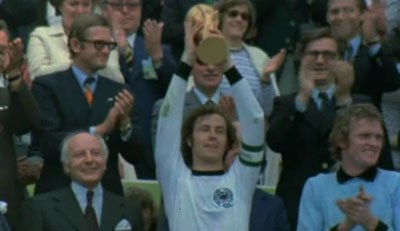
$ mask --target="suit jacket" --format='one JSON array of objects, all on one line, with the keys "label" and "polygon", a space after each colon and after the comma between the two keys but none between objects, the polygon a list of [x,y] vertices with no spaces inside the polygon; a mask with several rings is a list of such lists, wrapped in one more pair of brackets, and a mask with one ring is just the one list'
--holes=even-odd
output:
[{"label": "suit jacket", "polygon": [[287,216],[285,208],[283,202],[279,197],[269,194],[258,188],[256,188],[253,195],[251,212],[250,217],[250,231],[289,231],[289,225]]},{"label": "suit jacket", "polygon": [[371,97],[374,105],[380,109],[381,99],[384,92],[394,91],[400,87],[400,75],[396,67],[396,60],[382,47],[374,57],[370,57],[368,53],[368,47],[361,45],[358,50],[353,62],[355,73],[355,78],[351,93],[358,94],[363,94]]},{"label": "suit jacket", "polygon": [[280,49],[285,48],[290,53],[294,52],[296,44],[300,37],[300,24],[308,22],[310,17],[308,8],[308,4],[306,0],[250,0],[255,7],[257,18],[256,24],[258,33],[255,39],[255,44],[266,52],[271,56],[275,55]]},{"label": "suit jacket", "polygon": [[[34,231],[85,231],[89,230],[88,224],[73,192],[70,187],[67,188],[36,196],[30,199],[24,203],[22,217],[19,230],[23,231],[27,230]],[[117,225],[122,219],[126,219],[130,224],[133,230],[143,230],[141,218],[141,211],[137,203],[131,200],[116,195],[104,190],[102,212],[100,224],[100,231],[107,231],[114,230]]]},{"label": "suit jacket", "polygon": [[[266,138],[267,143],[272,150],[282,154],[282,172],[277,187],[276,194],[283,199],[288,213],[289,220],[293,230],[296,226],[298,207],[303,186],[308,178],[322,172],[328,172],[334,163],[329,150],[328,137],[336,115],[335,107],[331,107],[330,111],[326,113],[321,113],[311,98],[305,113],[301,113],[295,109],[295,100],[296,94],[275,97],[272,114],[270,118],[270,126]],[[358,96],[353,98],[353,102],[368,102],[369,98]]]},{"label": "suit jacket", "polygon": [[[183,109],[183,114],[184,118],[192,111],[197,108],[203,105],[195,93],[193,89],[186,93],[185,97],[185,101]],[[156,141],[156,138],[158,119],[161,107],[163,103],[164,99],[159,99],[154,105],[152,115],[152,141],[154,146]]]},{"label": "suit jacket", "polygon": [[[71,63],[71,57],[68,45],[67,37],[61,24],[47,27],[37,27],[30,35],[26,53],[27,55],[28,66],[31,79],[41,76],[68,69]],[[107,67],[102,69],[99,73],[104,76],[118,82],[124,82],[118,61],[118,51],[112,51],[107,63]]]},{"label": "suit jacket", "polygon": [[25,84],[22,81],[19,89],[15,92],[11,92],[6,88],[0,88],[0,200],[8,203],[8,212],[6,213],[6,217],[11,227],[15,227],[18,222],[21,201],[24,199],[24,187],[20,184],[17,171],[17,159],[14,147],[13,138],[13,134],[21,135],[29,130],[27,129],[37,129],[39,126],[39,121],[38,110],[34,98]]},{"label": "suit jacket", "polygon": [[[39,147],[44,156],[45,161],[40,178],[36,186],[36,192],[44,192],[65,187],[69,184],[69,178],[64,174],[62,166],[60,162],[60,146],[62,141],[68,133],[78,130],[83,130],[88,131],[90,126],[95,126],[103,122],[114,103],[114,97],[123,89],[127,87],[124,85],[99,76],[93,98],[92,106],[90,107],[87,102],[82,89],[70,68],[70,69],[35,79],[32,85],[32,91],[38,103],[40,111],[40,117],[42,124],[42,131],[33,134],[34,141]],[[132,116],[133,133],[131,137],[127,142],[123,141],[118,128],[116,128],[105,138],[109,151],[109,156],[107,162],[107,169],[102,180],[102,185],[107,189],[115,193],[122,195],[122,187],[118,170],[118,152],[129,162],[134,164],[140,159],[139,155],[143,152],[143,146],[139,135],[135,112]]]},{"label": "suit jacket", "polygon": [[138,35],[137,35],[135,39],[133,51],[134,59],[133,69],[127,67],[124,57],[120,55],[121,70],[124,76],[126,84],[130,86],[135,96],[135,106],[139,113],[139,123],[142,128],[141,135],[145,141],[147,152],[147,159],[145,163],[139,163],[135,166],[139,178],[151,179],[155,179],[155,165],[152,156],[151,133],[151,118],[153,105],[158,99],[163,98],[169,85],[169,83],[176,68],[176,64],[173,58],[169,47],[163,45],[163,65],[158,69],[156,69],[157,79],[146,79],[145,73],[143,67],[143,63],[149,60],[150,58],[146,51],[144,39]]}]

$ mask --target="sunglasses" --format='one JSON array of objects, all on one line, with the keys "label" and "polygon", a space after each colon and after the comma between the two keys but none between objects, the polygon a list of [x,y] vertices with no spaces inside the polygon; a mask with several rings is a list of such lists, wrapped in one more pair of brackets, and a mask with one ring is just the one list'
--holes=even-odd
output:
[{"label": "sunglasses", "polygon": [[116,42],[112,42],[97,40],[88,40],[84,39],[80,41],[93,44],[96,50],[101,51],[106,47],[110,50],[114,50],[117,46],[117,44]]},{"label": "sunglasses", "polygon": [[240,12],[236,10],[230,10],[232,11],[227,11],[226,15],[231,18],[236,18],[239,14],[240,16],[242,19],[242,20],[247,21],[249,21],[250,17],[250,15],[249,14],[244,12]]}]

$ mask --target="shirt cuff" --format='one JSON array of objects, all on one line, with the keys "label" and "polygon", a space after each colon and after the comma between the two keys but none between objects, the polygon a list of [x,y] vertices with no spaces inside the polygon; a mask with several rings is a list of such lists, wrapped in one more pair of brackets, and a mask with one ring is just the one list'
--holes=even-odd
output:
[{"label": "shirt cuff", "polygon": [[306,111],[307,107],[307,105],[301,102],[299,98],[297,97],[299,96],[296,96],[295,101],[295,109],[300,112],[302,112],[302,113]]},{"label": "shirt cuff", "polygon": [[122,141],[127,142],[130,140],[133,128],[132,129],[132,125],[128,130],[124,131],[121,131],[120,135],[122,140]]},{"label": "shirt cuff", "polygon": [[96,127],[94,126],[90,126],[89,129],[89,133],[93,135],[95,135]]}]

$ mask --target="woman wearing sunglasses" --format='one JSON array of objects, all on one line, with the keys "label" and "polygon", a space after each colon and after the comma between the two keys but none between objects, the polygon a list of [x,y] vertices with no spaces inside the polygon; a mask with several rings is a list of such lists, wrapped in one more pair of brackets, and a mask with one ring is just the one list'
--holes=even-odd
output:
[{"label": "woman wearing sunglasses", "polygon": [[[254,30],[253,29],[256,19],[254,7],[249,0],[224,0],[219,2],[216,6],[220,16],[219,27],[227,42],[230,49],[231,60],[244,78],[247,79],[263,110],[266,117],[270,115],[272,108],[272,101],[274,96],[278,93],[271,83],[270,74],[278,69],[282,63],[285,56],[285,51],[283,50],[274,57],[271,60],[266,53],[257,47],[251,46],[245,43],[245,39],[249,38],[252,34]],[[221,85],[221,89],[224,93],[228,93],[231,89],[225,78]]]},{"label": "woman wearing sunglasses", "polygon": [[[58,71],[67,69],[71,63],[71,57],[68,46],[68,33],[75,17],[81,14],[92,12],[94,0],[50,0],[50,3],[56,8],[56,14],[61,15],[62,19],[61,23],[48,26],[49,27],[38,27],[31,33],[28,44],[27,51],[27,59],[30,76],[32,80],[38,76],[49,74]],[[124,82],[122,74],[120,71],[118,60],[118,52],[114,49],[110,54],[106,68],[102,69],[99,73],[100,75],[109,77],[113,80],[120,82]],[[112,44],[103,44],[96,42],[95,47],[98,49],[107,46],[109,49],[116,47]]]}]

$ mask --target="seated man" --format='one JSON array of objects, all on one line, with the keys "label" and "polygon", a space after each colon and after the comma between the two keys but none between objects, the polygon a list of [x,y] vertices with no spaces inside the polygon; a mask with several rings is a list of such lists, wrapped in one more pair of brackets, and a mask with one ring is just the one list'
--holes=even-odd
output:
[{"label": "seated man", "polygon": [[377,163],[384,142],[383,120],[376,108],[368,104],[360,104],[348,108],[336,120],[329,139],[333,157],[341,161],[340,169],[336,173],[320,174],[311,178],[306,183],[301,198],[299,214],[298,230],[398,230],[400,223],[398,211],[400,195],[400,173],[384,170],[376,167]]},{"label": "seated man", "polygon": [[137,203],[120,196],[113,194],[102,187],[101,180],[105,172],[108,155],[108,150],[105,142],[99,135],[92,135],[86,132],[77,132],[66,137],[62,144],[61,160],[65,173],[69,175],[72,181],[69,187],[48,193],[36,196],[29,200],[24,205],[22,215],[22,220],[19,230],[39,231],[46,230],[142,230],[141,212]]},{"label": "seated man", "polygon": [[263,158],[264,138],[264,114],[249,86],[229,61],[220,65],[231,85],[242,133],[242,148],[239,156],[228,169],[224,169],[224,164],[227,152],[234,146],[237,138],[231,121],[219,110],[215,107],[201,107],[188,116],[182,126],[183,109],[188,78],[196,58],[194,42],[195,30],[201,28],[196,23],[194,27],[186,21],[185,50],[176,75],[174,75],[160,111],[156,141],[155,154],[157,174],[163,194],[164,203],[170,230],[248,230],[252,195],[254,191],[258,176],[260,164]]}]

